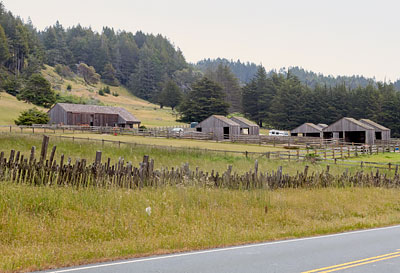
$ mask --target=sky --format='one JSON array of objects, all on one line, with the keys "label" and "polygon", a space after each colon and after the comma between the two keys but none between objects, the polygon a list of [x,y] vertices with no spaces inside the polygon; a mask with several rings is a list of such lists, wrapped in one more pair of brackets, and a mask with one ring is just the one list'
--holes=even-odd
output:
[{"label": "sky", "polygon": [[367,77],[374,77],[378,80],[394,81],[400,78],[400,22],[399,18],[400,0],[287,0],[283,1],[275,0],[132,0],[1,0],[8,10],[26,20],[29,16],[34,24],[41,31],[58,20],[65,27],[76,25],[91,26],[93,30],[101,31],[103,26],[112,27],[116,30],[124,30],[134,32],[140,30],[146,33],[161,34],[182,50],[187,61],[196,62],[205,58],[224,58],[262,64],[267,70],[293,66],[300,66],[308,70],[329,75],[363,75]]}]

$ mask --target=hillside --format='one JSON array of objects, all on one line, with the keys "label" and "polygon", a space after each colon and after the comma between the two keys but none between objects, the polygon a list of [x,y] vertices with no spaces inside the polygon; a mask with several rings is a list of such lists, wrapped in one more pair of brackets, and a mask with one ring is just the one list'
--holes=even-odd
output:
[{"label": "hillside", "polygon": [[[107,93],[106,96],[100,96],[97,91],[106,85],[102,83],[92,86],[86,84],[82,78],[78,77],[71,79],[65,79],[58,75],[54,70],[54,68],[46,65],[42,73],[45,78],[50,81],[53,89],[58,93],[64,96],[72,95],[78,97],[89,99],[92,101],[97,101],[104,105],[124,107],[142,121],[142,124],[148,127],[163,126],[172,126],[180,123],[175,121],[175,117],[170,108],[159,109],[159,106],[138,98],[133,95],[124,87],[114,87],[110,86],[111,93],[119,93],[117,97]],[[4,92],[0,93],[0,125],[7,125],[14,124],[14,121],[18,116],[21,111],[31,108],[33,105],[18,100],[14,97]],[[66,90],[68,85],[72,87],[71,91]],[[41,108],[44,112],[48,109]]]}]

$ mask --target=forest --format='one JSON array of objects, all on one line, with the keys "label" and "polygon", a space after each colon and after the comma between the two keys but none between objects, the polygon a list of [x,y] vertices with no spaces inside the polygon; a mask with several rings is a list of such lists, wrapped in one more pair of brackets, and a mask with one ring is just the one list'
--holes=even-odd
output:
[{"label": "forest", "polygon": [[[29,19],[26,23],[6,9],[0,1],[0,89],[17,97],[45,107],[50,107],[57,99],[50,86],[39,74],[44,64],[54,66],[57,72],[65,77],[75,74],[81,75],[89,85],[101,81],[109,85],[124,85],[137,97],[165,106],[176,108],[180,115],[180,119],[185,122],[196,121],[201,117],[217,113],[222,114],[233,113],[243,115],[264,127],[282,129],[291,129],[305,122],[324,123],[328,124],[342,117],[369,118],[392,129],[392,136],[400,137],[400,94],[398,90],[400,81],[393,83],[383,83],[361,76],[337,77],[325,76],[296,67],[267,72],[263,66],[224,59],[205,59],[194,65],[187,63],[182,51],[161,35],[146,34],[140,31],[135,32],[117,31],[110,27],[104,27],[100,33],[81,25],[65,28],[58,22],[41,31],[37,30]],[[37,102],[32,100],[37,99],[39,93],[46,100]],[[214,106],[210,108],[210,98]],[[43,88],[36,88],[39,83]]]}]

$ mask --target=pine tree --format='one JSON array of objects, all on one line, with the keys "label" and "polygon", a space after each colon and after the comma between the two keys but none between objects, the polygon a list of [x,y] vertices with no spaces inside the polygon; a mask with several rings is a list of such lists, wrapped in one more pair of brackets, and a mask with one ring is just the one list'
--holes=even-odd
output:
[{"label": "pine tree", "polygon": [[0,24],[0,66],[6,62],[10,56],[8,48],[8,43],[7,38],[5,34],[4,30]]},{"label": "pine tree", "polygon": [[108,84],[112,86],[118,86],[119,84],[119,82],[117,78],[116,77],[116,71],[112,65],[111,63],[107,63],[104,68],[104,70],[102,74],[102,78],[106,84]]},{"label": "pine tree", "polygon": [[173,111],[175,107],[179,105],[182,99],[182,92],[178,86],[173,80],[168,80],[160,94],[158,102],[160,104],[160,108],[163,108],[163,106],[167,106],[172,108]]},{"label": "pine tree", "polygon": [[193,85],[192,89],[185,97],[178,109],[181,116],[181,121],[188,122],[201,121],[214,114],[223,115],[227,115],[229,106],[224,100],[224,95],[220,86],[206,77],[203,77]]},{"label": "pine tree", "polygon": [[32,103],[36,105],[45,107],[49,108],[54,104],[56,100],[54,91],[51,89],[51,85],[44,77],[39,74],[35,74],[30,77],[25,87],[17,97],[20,100],[24,100],[24,101]]}]

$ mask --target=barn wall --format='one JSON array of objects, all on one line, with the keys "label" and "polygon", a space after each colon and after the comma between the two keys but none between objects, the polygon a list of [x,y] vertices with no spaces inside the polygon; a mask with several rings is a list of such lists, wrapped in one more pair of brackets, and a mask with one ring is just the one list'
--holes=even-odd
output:
[{"label": "barn wall", "polygon": [[382,140],[386,141],[390,140],[390,130],[386,130],[388,131],[382,131]]},{"label": "barn wall", "polygon": [[60,106],[57,103],[48,113],[50,119],[49,123],[52,124],[67,124],[67,114],[65,110]]},{"label": "barn wall", "polygon": [[209,118],[201,122],[197,127],[198,128],[202,128],[202,132],[207,133],[213,133],[215,138],[218,139],[223,139],[224,137],[223,131],[223,127],[230,127],[229,131],[230,135],[240,135],[240,129],[239,125],[234,126],[226,123],[223,121],[219,119],[212,117]]},{"label": "barn wall", "polygon": [[249,135],[259,135],[259,126],[255,124],[250,126],[249,124],[243,122],[239,119],[237,119],[234,117],[233,117],[230,119],[240,125],[240,128],[247,129],[248,129],[249,133]]}]

